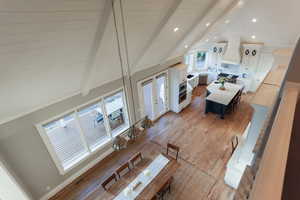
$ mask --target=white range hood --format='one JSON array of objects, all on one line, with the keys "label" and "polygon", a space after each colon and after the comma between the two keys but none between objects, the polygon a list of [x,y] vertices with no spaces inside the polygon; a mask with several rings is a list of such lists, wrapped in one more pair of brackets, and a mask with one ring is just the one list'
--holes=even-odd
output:
[{"label": "white range hood", "polygon": [[239,65],[241,61],[240,43],[240,37],[233,37],[229,38],[227,46],[225,53],[222,58],[222,64]]}]

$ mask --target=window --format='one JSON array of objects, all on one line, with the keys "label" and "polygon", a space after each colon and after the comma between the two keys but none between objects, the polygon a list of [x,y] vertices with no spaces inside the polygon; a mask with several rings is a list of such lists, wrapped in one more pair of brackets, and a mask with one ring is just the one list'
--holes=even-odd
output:
[{"label": "window", "polygon": [[197,69],[204,69],[205,67],[206,56],[206,52],[202,51],[198,52],[197,51],[196,64],[195,62],[196,68]]},{"label": "window", "polygon": [[85,157],[88,153],[87,149],[82,142],[80,132],[75,121],[74,113],[65,116],[55,121],[49,123],[43,126],[45,130],[47,136],[51,144],[55,148],[53,148],[63,168],[66,169],[70,167],[72,163]]},{"label": "window", "polygon": [[93,151],[95,150],[104,143],[107,143],[110,139],[108,132],[105,126],[104,117],[103,111],[102,111],[101,107],[101,103],[97,103],[86,107],[78,111],[78,117],[82,130],[85,135],[87,143],[90,149]]},{"label": "window", "polygon": [[205,51],[197,51],[199,52],[187,54],[185,57],[185,64],[189,65],[188,66],[188,72],[191,72],[195,70],[201,70],[205,69],[206,65],[206,56],[207,56]]},{"label": "window", "polygon": [[187,71],[190,72],[194,71],[193,70],[194,64],[194,54],[189,54],[185,56],[185,63],[188,67]]},{"label": "window", "polygon": [[68,113],[54,119],[37,125],[38,130],[61,174],[64,174],[76,166],[82,161],[89,157],[93,153],[102,147],[110,141],[116,136],[128,129],[129,123],[125,99],[123,90],[119,90],[119,91],[107,96],[102,97],[97,100],[83,106],[74,109]]},{"label": "window", "polygon": [[108,118],[110,129],[111,129],[114,136],[120,132],[119,130],[123,129],[129,125],[126,124],[127,120],[128,122],[126,112],[123,101],[123,94],[124,93],[120,92],[109,97],[105,98],[105,105],[106,111]]}]

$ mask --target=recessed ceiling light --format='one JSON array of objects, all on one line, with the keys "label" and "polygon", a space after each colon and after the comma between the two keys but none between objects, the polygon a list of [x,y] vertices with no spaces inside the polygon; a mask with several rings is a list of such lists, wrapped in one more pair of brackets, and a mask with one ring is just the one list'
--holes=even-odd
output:
[{"label": "recessed ceiling light", "polygon": [[173,31],[176,32],[179,30],[178,26],[177,28],[176,26]]},{"label": "recessed ceiling light", "polygon": [[206,23],[207,28],[209,25],[210,27],[210,22]]},{"label": "recessed ceiling light", "polygon": [[209,39],[206,39],[206,42],[209,42]]},{"label": "recessed ceiling light", "polygon": [[256,18],[252,18],[252,22],[255,23],[257,22],[257,19]]},{"label": "recessed ceiling light", "polygon": [[256,39],[256,36],[254,35],[251,36],[252,39]]},{"label": "recessed ceiling light", "polygon": [[226,24],[230,23],[230,20],[226,20],[225,23]]},{"label": "recessed ceiling light", "polygon": [[183,46],[187,49],[188,47],[188,45]]}]

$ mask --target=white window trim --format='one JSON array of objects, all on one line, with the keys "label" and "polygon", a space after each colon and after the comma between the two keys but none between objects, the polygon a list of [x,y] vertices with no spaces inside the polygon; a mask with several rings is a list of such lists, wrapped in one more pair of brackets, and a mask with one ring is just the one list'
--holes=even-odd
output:
[{"label": "white window trim", "polygon": [[[122,97],[124,109],[126,116],[126,125],[124,128],[120,129],[120,133],[116,134],[115,133],[115,137],[120,134],[127,130],[130,126],[129,114],[128,112],[127,103],[125,95],[125,89],[126,88],[122,87],[107,93],[106,94],[93,99],[87,102],[60,114],[49,119],[36,124],[35,125],[38,131],[38,132],[47,148],[48,151],[58,170],[61,175],[64,175],[82,163],[105,147],[110,141],[114,138],[108,122],[104,100],[105,98],[122,91],[123,93]],[[42,126],[50,122],[63,117],[69,114],[73,115],[79,130],[81,139],[84,146],[88,151],[87,155],[82,158],[71,166],[65,169],[60,161],[50,140],[48,137],[46,131]],[[85,134],[80,125],[77,113],[80,109],[93,103],[97,103],[98,100],[100,102],[100,106],[102,110],[104,118],[104,125],[107,131],[108,138],[107,142],[104,142],[96,148],[92,150],[88,145],[85,139]]]},{"label": "white window trim", "polygon": [[[190,61],[188,64],[191,70],[190,73],[195,72],[204,72],[208,70],[207,61],[208,63],[209,50],[199,49],[198,49],[187,53],[187,54],[184,55],[187,56],[192,56],[193,58],[193,62],[191,65]],[[196,67],[196,58],[194,57],[197,57],[198,52],[205,52],[206,54],[205,64],[204,67],[199,69],[200,68]]]}]

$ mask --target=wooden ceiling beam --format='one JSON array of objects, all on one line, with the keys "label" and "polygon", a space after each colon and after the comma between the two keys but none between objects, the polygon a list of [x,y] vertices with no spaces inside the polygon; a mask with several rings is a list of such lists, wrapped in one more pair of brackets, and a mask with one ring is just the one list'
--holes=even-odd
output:
[{"label": "wooden ceiling beam", "polygon": [[136,68],[147,52],[158,37],[166,25],[172,17],[182,2],[184,0],[175,0],[172,5],[168,10],[162,21],[160,23],[155,30],[146,44],[142,49],[137,57],[137,58],[133,63],[132,65],[133,69],[137,69]]},{"label": "wooden ceiling beam", "polygon": [[[171,56],[180,48],[184,48],[185,44],[186,45],[190,46],[184,51],[184,54],[188,52],[194,44],[201,40],[202,39],[222,22],[224,21],[221,21],[230,14],[238,4],[239,0],[218,0],[206,13],[205,15],[200,17],[195,23],[190,30],[186,31],[185,35],[178,41],[174,47],[172,47],[168,53],[162,57],[161,62],[162,63],[164,62]],[[214,18],[215,13],[219,12],[220,8],[228,7],[222,13],[215,17]],[[206,28],[206,23],[207,23],[210,22],[210,26]],[[211,19],[216,18],[213,20]]]},{"label": "wooden ceiling beam", "polygon": [[95,60],[103,39],[106,28],[109,21],[109,19],[112,13],[112,0],[105,0],[105,4],[103,12],[100,16],[99,22],[98,23],[97,28],[92,46],[88,55],[87,63],[85,68],[85,72],[84,72],[82,81],[81,86],[81,91],[82,95],[87,95],[92,87],[93,75],[96,69]]}]

